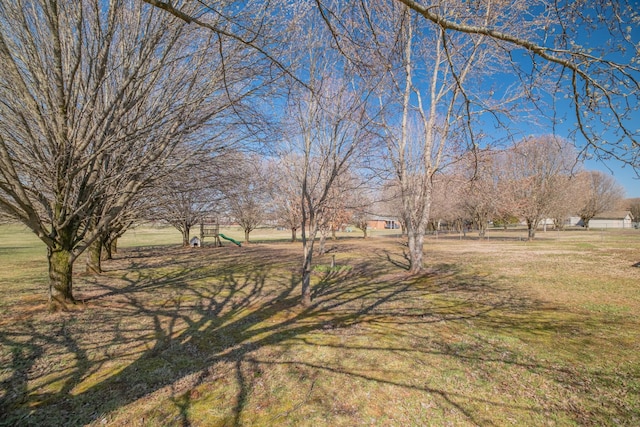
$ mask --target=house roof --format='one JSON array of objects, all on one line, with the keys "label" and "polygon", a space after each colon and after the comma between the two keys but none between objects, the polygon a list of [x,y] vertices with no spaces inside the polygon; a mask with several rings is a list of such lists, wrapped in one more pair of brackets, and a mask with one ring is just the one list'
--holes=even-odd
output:
[{"label": "house roof", "polygon": [[622,220],[627,218],[628,217],[632,219],[633,218],[630,211],[605,211],[607,212],[602,212],[594,216],[592,219]]},{"label": "house roof", "polygon": [[387,216],[375,215],[371,215],[369,218],[370,221],[398,221],[398,219],[397,217]]}]

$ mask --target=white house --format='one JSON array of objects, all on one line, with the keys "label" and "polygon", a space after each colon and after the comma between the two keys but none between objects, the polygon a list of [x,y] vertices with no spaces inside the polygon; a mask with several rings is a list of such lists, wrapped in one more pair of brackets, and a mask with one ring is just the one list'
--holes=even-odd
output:
[{"label": "white house", "polygon": [[593,217],[589,222],[589,228],[632,228],[634,219],[630,211],[610,211],[606,212],[603,212]]}]

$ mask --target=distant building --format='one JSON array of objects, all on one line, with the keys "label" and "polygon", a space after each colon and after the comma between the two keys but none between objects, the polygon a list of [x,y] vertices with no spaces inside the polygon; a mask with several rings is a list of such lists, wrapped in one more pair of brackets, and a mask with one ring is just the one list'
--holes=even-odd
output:
[{"label": "distant building", "polygon": [[388,217],[375,217],[368,220],[367,223],[367,228],[372,230],[393,229],[401,229],[400,223],[396,220]]},{"label": "distant building", "polygon": [[[630,211],[610,211],[606,212],[603,212],[593,217],[589,222],[589,228],[632,228],[634,219]],[[578,225],[584,226],[581,220]]]},{"label": "distant building", "polygon": [[564,223],[565,226],[581,226],[581,220],[579,216],[571,216],[567,218]]}]

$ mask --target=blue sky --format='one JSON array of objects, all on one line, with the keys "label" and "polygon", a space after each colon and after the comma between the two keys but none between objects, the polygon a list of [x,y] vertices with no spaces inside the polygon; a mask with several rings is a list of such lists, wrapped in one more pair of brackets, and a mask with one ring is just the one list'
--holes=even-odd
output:
[{"label": "blue sky", "polygon": [[[611,175],[625,188],[627,198],[640,198],[640,180],[637,173],[629,166],[614,160],[603,161],[593,160],[587,160],[584,167],[589,170],[598,170]],[[611,36],[608,32],[599,31],[591,34],[588,40],[579,40],[578,42],[585,45],[596,46],[604,46],[609,40]],[[627,122],[630,128],[638,133],[637,129],[640,129],[640,111],[635,110],[631,121]],[[640,43],[640,28],[634,24],[631,33],[631,38],[635,44]],[[628,53],[626,57],[619,53],[614,53],[607,59],[618,60],[624,63],[630,61]],[[633,54],[631,48],[629,53]],[[636,107],[638,100],[636,99]]]},{"label": "blue sky", "polygon": [[[599,170],[606,173],[612,174],[619,184],[625,188],[627,198],[640,198],[640,180],[637,173],[629,166],[625,166],[621,162],[613,161],[600,162],[594,160],[585,161],[585,168],[591,170]],[[578,42],[585,45],[598,46],[603,46],[610,41],[611,35],[603,31],[592,32],[588,40],[579,40]],[[632,23],[628,23],[631,39],[634,44],[638,46],[640,42],[640,27]],[[619,60],[624,63],[630,61],[630,56],[634,54],[633,49],[630,49],[625,56],[622,52],[613,52],[607,59]],[[630,123],[629,124],[631,129],[636,131],[636,136],[640,127],[640,111],[636,110]],[[638,103],[637,97],[635,101],[637,107]]]},{"label": "blue sky", "polygon": [[[622,43],[629,49],[625,52],[615,49],[611,50],[612,38],[611,34],[601,28],[594,31],[575,31],[579,35],[576,41],[580,46],[594,48],[594,55],[600,47],[609,52],[605,59],[627,63],[632,62],[633,55],[637,55],[638,50],[629,47],[633,45],[640,46],[640,26],[629,23],[630,38],[629,43]],[[619,161],[598,159],[594,157],[584,162],[584,170],[597,170],[612,175],[625,190],[627,198],[640,198],[640,180],[636,171],[630,166]],[[580,147],[585,141],[579,132],[573,133],[576,128],[576,121],[574,107],[570,105],[569,100],[549,98],[546,101],[556,106],[557,117],[561,120],[555,127],[554,132],[557,136],[564,137],[574,136],[576,145]],[[537,135],[551,133],[553,128],[551,122],[539,117],[540,123],[533,125],[526,123],[520,123],[515,126],[524,134],[530,133]],[[603,129],[596,116],[590,118],[585,124],[593,126],[593,130],[610,141],[617,140],[615,129]],[[627,127],[638,137],[640,130],[640,111],[636,110],[626,121]],[[637,97],[628,100],[633,107],[638,108],[640,103]],[[527,62],[526,54],[520,58]],[[636,71],[635,78],[640,78]],[[509,80],[508,76],[504,76]]]}]

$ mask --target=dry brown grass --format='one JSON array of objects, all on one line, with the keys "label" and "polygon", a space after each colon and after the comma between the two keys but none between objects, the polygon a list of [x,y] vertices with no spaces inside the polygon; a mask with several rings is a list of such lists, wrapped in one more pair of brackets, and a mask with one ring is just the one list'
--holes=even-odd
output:
[{"label": "dry brown grass", "polygon": [[[333,251],[318,259],[314,277],[314,304],[306,309],[298,305],[300,245],[285,243],[263,243],[237,247],[186,249],[173,246],[125,249],[100,277],[77,276],[77,296],[84,301],[71,313],[46,314],[27,283],[11,299],[11,308],[3,313],[0,337],[0,425],[142,425],[146,426],[299,425],[636,425],[640,423],[640,267],[640,233],[543,233],[537,242],[524,242],[512,233],[493,233],[488,241],[441,236],[428,240],[429,272],[419,276],[407,276],[403,242],[394,238],[346,239],[328,243]],[[338,267],[328,267],[334,254]]]}]

